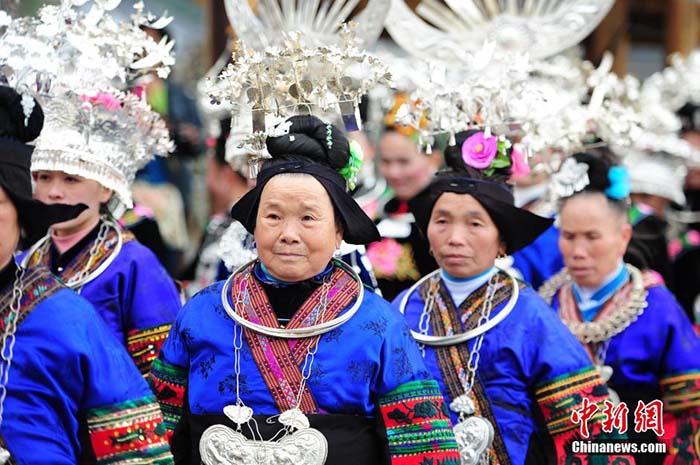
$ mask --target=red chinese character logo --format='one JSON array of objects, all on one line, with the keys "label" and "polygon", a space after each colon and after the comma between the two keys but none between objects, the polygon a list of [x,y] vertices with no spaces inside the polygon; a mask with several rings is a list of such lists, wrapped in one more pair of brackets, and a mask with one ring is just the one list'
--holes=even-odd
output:
[{"label": "red chinese character logo", "polygon": [[623,402],[615,406],[611,401],[605,399],[604,403],[605,405],[603,412],[605,418],[602,423],[602,430],[607,433],[612,433],[614,428],[621,434],[625,433],[628,428],[628,417],[629,409],[626,404]]},{"label": "red chinese character logo", "polygon": [[634,412],[635,418],[635,432],[639,433],[651,430],[659,437],[664,436],[663,413],[663,405],[662,401],[657,399],[646,404],[640,400]]},{"label": "red chinese character logo", "polygon": [[598,406],[590,401],[587,397],[584,397],[580,409],[571,411],[571,419],[572,423],[580,425],[580,433],[583,438],[589,438],[588,422],[592,417],[598,413]]}]

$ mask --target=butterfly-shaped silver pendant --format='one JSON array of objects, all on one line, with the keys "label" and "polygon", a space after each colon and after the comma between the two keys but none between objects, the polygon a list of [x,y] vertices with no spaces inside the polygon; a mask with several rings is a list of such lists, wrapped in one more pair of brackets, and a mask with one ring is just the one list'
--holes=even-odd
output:
[{"label": "butterfly-shaped silver pendant", "polygon": [[460,453],[461,465],[479,465],[488,452],[494,440],[495,432],[493,425],[486,419],[480,416],[473,415],[476,410],[473,402],[467,394],[463,394],[453,400],[450,405],[450,409],[460,414],[460,416],[471,415],[459,421],[453,428],[453,430]]},{"label": "butterfly-shaped silver pendant", "polygon": [[[308,419],[298,410],[291,410],[282,413],[279,420],[287,426],[291,426],[297,430],[292,433],[288,434],[278,441],[250,440],[238,432],[224,425],[215,425],[208,428],[201,437],[199,447],[203,465],[324,465],[327,458],[328,444],[326,439],[321,432],[308,426]],[[233,415],[242,419],[250,419],[253,411],[246,407],[230,406],[224,413]]]}]

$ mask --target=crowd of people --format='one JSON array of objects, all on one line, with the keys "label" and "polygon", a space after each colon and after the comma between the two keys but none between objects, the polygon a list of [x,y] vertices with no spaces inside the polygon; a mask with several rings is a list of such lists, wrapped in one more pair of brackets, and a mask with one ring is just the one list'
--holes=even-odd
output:
[{"label": "crowd of people", "polygon": [[[691,98],[655,115],[680,124],[664,129],[639,121],[646,136],[622,142],[630,127],[609,130],[590,113],[580,145],[535,144],[536,127],[494,120],[487,100],[472,114],[467,101],[478,86],[440,81],[442,95],[420,87],[367,93],[368,76],[333,80],[368,56],[340,29],[338,50],[295,37],[269,52],[247,53],[238,45],[228,66],[202,96],[199,110],[167,76],[173,58],[164,20],[148,15],[138,3],[130,20],[118,20],[97,0],[88,12],[68,3],[42,8],[34,18],[0,18],[0,84],[0,463],[12,464],[409,465],[700,464],[700,215],[696,201],[700,194],[700,101]],[[196,251],[174,256],[176,237],[150,196],[166,181],[177,186],[174,208],[183,218],[207,207],[210,216]],[[188,161],[205,156],[208,205],[196,204]],[[609,90],[605,98],[645,115],[644,109]],[[596,88],[577,96],[589,105],[600,91]],[[302,64],[320,58],[332,71]],[[339,116],[325,102],[336,92]],[[591,445],[633,445],[592,452]],[[548,80],[530,71],[531,81]]]}]

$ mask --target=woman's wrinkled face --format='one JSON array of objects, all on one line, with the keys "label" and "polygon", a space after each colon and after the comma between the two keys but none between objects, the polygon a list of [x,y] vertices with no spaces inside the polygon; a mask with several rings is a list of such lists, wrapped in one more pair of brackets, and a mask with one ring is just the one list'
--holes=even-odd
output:
[{"label": "woman's wrinkled face", "polygon": [[612,208],[603,194],[580,194],[565,201],[560,212],[560,234],[559,245],[566,266],[573,279],[580,287],[599,287],[607,276],[614,271],[623,257],[632,234],[632,229],[624,215]]},{"label": "woman's wrinkled face", "polygon": [[59,235],[68,235],[78,231],[97,220],[100,214],[100,206],[110,200],[112,192],[104,187],[96,181],[58,171],[38,171],[33,173],[35,185],[34,198],[48,204],[64,204],[71,205],[84,204],[89,207],[77,217],[71,220],[52,225],[52,229]]},{"label": "woman's wrinkled face", "polygon": [[433,207],[428,227],[428,237],[431,249],[436,260],[441,268],[451,276],[457,278],[467,278],[476,276],[492,267],[497,256],[505,251],[505,246],[500,242],[498,229],[488,213],[478,201],[470,195],[447,192],[440,196]]},{"label": "woman's wrinkled face", "polygon": [[272,276],[285,282],[298,282],[312,277],[320,273],[330,261],[335,250],[340,246],[342,239],[342,232],[337,229],[334,211],[330,198],[324,187],[313,176],[302,174],[276,175],[266,184],[262,192],[256,220],[254,235],[260,260]]},{"label": "woman's wrinkled face", "polygon": [[4,189],[0,186],[0,267],[4,267],[12,257],[18,245],[20,237],[20,229],[16,207]]},{"label": "woman's wrinkled face", "polygon": [[396,132],[390,131],[382,136],[379,146],[381,156],[379,165],[380,171],[397,198],[401,200],[408,201],[426,187],[432,178],[436,169],[433,158],[438,158],[436,154],[429,156],[421,153],[416,143],[407,137]]}]

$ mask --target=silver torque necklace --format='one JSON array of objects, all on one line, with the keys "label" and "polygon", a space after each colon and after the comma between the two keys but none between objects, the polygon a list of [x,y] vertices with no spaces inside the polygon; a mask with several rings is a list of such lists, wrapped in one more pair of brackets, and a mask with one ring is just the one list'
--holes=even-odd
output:
[{"label": "silver torque necklace", "polygon": [[[5,329],[2,336],[2,345],[0,355],[2,360],[0,364],[0,425],[2,424],[4,411],[4,403],[7,393],[7,385],[9,378],[9,373],[14,355],[15,335],[17,328],[22,296],[23,298],[23,288],[24,268],[18,266],[15,275],[12,291],[12,296],[9,305],[10,310]],[[0,465],[4,465],[10,460],[11,456],[7,449],[0,447]]]},{"label": "silver torque necklace", "polygon": [[341,260],[333,259],[334,263],[352,276],[359,286],[359,291],[357,299],[353,305],[349,310],[338,317],[325,323],[306,327],[293,329],[281,328],[273,328],[251,322],[247,320],[236,312],[236,310],[230,305],[228,297],[233,280],[238,274],[257,261],[259,260],[256,258],[241,266],[236,270],[232,274],[227,280],[222,289],[221,296],[221,301],[227,314],[237,323],[242,326],[253,331],[269,336],[287,339],[295,339],[315,336],[324,334],[337,328],[345,323],[354,316],[361,306],[364,296],[364,287],[359,276],[351,267]]},{"label": "silver torque necklace", "polygon": [[[119,227],[110,219],[103,216],[100,221],[100,227],[98,234],[89,251],[88,261],[81,271],[74,276],[67,280],[64,284],[68,287],[79,293],[84,286],[98,277],[112,264],[119,254],[123,245],[123,235]],[[117,237],[117,242],[114,248],[104,262],[92,272],[90,270],[100,250],[107,240],[110,229],[115,230]],[[50,234],[49,233],[30,248],[22,263],[22,267],[27,266],[32,257],[38,253],[38,261],[42,261],[45,245],[50,239]]]},{"label": "silver torque necklace", "polygon": [[495,437],[495,428],[488,419],[476,414],[476,406],[470,395],[475,383],[480,359],[480,352],[485,334],[502,321],[511,313],[519,297],[519,286],[516,279],[510,270],[503,270],[511,280],[512,290],[508,302],[495,318],[490,319],[493,308],[493,302],[498,282],[498,272],[494,273],[489,280],[484,303],[481,305],[479,319],[475,329],[451,336],[428,336],[431,315],[435,310],[435,301],[439,288],[438,270],[417,282],[405,295],[399,307],[403,315],[408,298],[424,281],[430,280],[430,286],[419,322],[419,332],[412,331],[413,338],[418,342],[425,357],[425,346],[445,347],[464,343],[472,339],[476,339],[471,349],[464,377],[460,376],[463,392],[450,403],[450,409],[458,415],[458,422],[453,428],[460,455],[461,465],[480,465],[488,463],[488,454]]},{"label": "silver torque necklace", "polygon": [[[283,427],[269,440],[264,440],[255,419],[253,409],[245,404],[240,396],[241,352],[243,345],[243,327],[267,336],[291,339],[319,336],[333,330],[348,321],[358,310],[363,300],[363,288],[360,278],[349,266],[338,260],[333,261],[352,276],[359,285],[359,292],[355,304],[343,315],[325,324],[315,324],[326,311],[331,283],[326,278],[323,282],[319,305],[321,310],[316,313],[314,324],[306,328],[292,329],[271,328],[250,322],[236,312],[235,308],[250,304],[248,289],[236,293],[234,306],[229,303],[229,290],[235,276],[257,261],[256,259],[238,268],[229,278],[223,287],[221,300],[227,313],[234,321],[234,369],[236,377],[236,402],[223,408],[223,413],[237,425],[236,431],[224,425],[214,425],[205,430],[200,441],[200,454],[205,465],[324,465],[329,450],[327,440],[320,431],[310,427],[309,419],[299,408],[304,390],[311,373],[320,337],[308,347],[301,370],[302,375],[299,390],[295,397],[294,406],[278,415],[271,416],[265,421],[270,424],[277,420]],[[243,425],[248,427],[253,440],[247,439],[241,432]]]},{"label": "silver torque necklace", "polygon": [[[511,270],[502,270],[498,270],[506,273],[513,283],[511,295],[506,305],[503,309],[495,318],[491,319],[471,330],[461,333],[449,336],[436,336],[428,335],[427,331],[436,293],[428,295],[421,318],[419,322],[419,328],[420,332],[411,331],[413,338],[420,344],[427,346],[450,346],[462,343],[484,334],[497,325],[502,321],[510,314],[518,300],[520,291],[517,283],[517,279]],[[399,307],[401,313],[404,314],[406,306],[411,295],[424,283],[429,280],[438,281],[439,269],[422,278],[417,282],[404,294]]]}]

